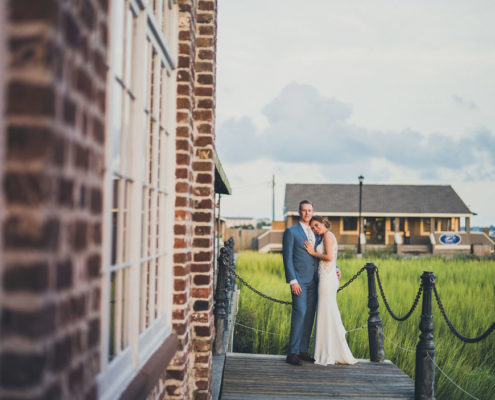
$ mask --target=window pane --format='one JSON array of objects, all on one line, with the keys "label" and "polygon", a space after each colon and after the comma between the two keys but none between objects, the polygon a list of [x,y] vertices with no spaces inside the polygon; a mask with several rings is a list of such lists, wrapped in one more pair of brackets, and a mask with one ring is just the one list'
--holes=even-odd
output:
[{"label": "window pane", "polygon": [[147,255],[148,228],[148,219],[147,221],[148,213],[148,206],[147,208],[148,200],[147,202],[148,196],[148,189],[143,187],[142,192],[142,199],[141,222],[141,257],[146,257]]},{"label": "window pane", "polygon": [[118,218],[119,188],[119,179],[114,176],[112,190],[113,199],[113,203],[111,219],[111,233],[112,237],[111,242],[111,265],[115,265],[117,261],[117,249],[118,243],[117,245],[118,229]]},{"label": "window pane", "polygon": [[115,294],[116,276],[116,272],[112,272],[110,276],[110,305],[109,310],[110,308],[109,316],[110,320],[109,339],[109,349],[108,360],[111,361],[115,357],[116,353],[114,337],[115,337]]},{"label": "window pane", "polygon": [[158,296],[159,290],[158,291],[159,281],[159,270],[160,272],[159,264],[160,266],[159,258],[161,258],[162,257],[158,257],[155,261],[155,275],[154,296],[154,319],[158,318],[159,314],[158,300]]},{"label": "window pane", "polygon": [[154,206],[154,201],[153,201],[155,194],[154,190],[148,190],[147,207],[148,212],[147,221],[147,228],[146,255],[149,256],[153,255],[154,251],[152,249],[152,228],[154,212],[155,211]]},{"label": "window pane", "polygon": [[120,172],[121,164],[121,146],[122,124],[122,86],[117,81],[113,81],[112,88],[111,115],[110,140],[111,152],[110,168],[114,171]]},{"label": "window pane", "polygon": [[125,76],[124,80],[127,87],[130,88],[131,86],[132,72],[132,66],[134,47],[134,31],[136,26],[137,20],[129,6],[127,6],[126,19],[125,44]]},{"label": "window pane", "polygon": [[129,293],[129,289],[128,285],[129,279],[129,268],[123,269],[111,272],[110,279],[110,302],[109,306],[110,312],[109,349],[108,360],[110,361],[123,351],[129,345],[128,336],[128,326],[129,302],[127,301]]},{"label": "window pane", "polygon": [[148,177],[147,183],[149,184],[153,184],[153,176],[155,171],[154,164],[154,137],[153,132],[155,127],[153,121],[151,121],[149,127],[150,129],[148,135],[148,174],[147,179]]},{"label": "window pane", "polygon": [[143,332],[149,325],[149,313],[148,315],[150,297],[149,296],[150,263],[149,261],[141,264],[141,274],[140,297],[140,332]]},{"label": "window pane", "polygon": [[167,98],[166,94],[168,77],[166,68],[162,65],[160,65],[160,77],[159,100],[159,114],[158,119],[161,128],[165,127],[165,123],[166,108],[167,104],[165,100]]},{"label": "window pane", "polygon": [[122,1],[116,1],[111,5],[114,12],[112,19],[111,27],[112,49],[112,59],[114,62],[114,72],[119,78],[123,79],[124,47],[124,13],[125,15],[124,2]]},{"label": "window pane", "polygon": [[122,138],[123,142],[122,146],[122,170],[126,176],[132,176],[133,173],[132,168],[132,144],[131,146],[132,138],[131,113],[133,101],[130,95],[126,91],[124,101],[123,129]]},{"label": "window pane", "polygon": [[399,218],[399,225],[396,230],[396,218],[392,218],[392,222],[391,227],[392,231],[404,231],[405,225],[405,218]]},{"label": "window pane", "polygon": [[161,129],[159,135],[159,142],[158,146],[159,150],[159,159],[158,164],[160,168],[158,172],[159,172],[158,180],[158,184],[160,188],[166,190],[166,150],[167,136],[165,130]]},{"label": "window pane", "polygon": [[444,231],[450,231],[451,229],[451,219],[449,218],[442,218],[441,221],[441,230]]},{"label": "window pane", "polygon": [[129,180],[125,182],[123,205],[122,214],[122,258],[123,262],[129,262],[129,236],[128,232],[129,216],[129,212],[128,208],[129,200],[131,194],[132,184]]},{"label": "window pane", "polygon": [[343,230],[346,231],[356,231],[358,228],[358,224],[357,222],[358,218],[354,217],[344,217],[343,220]]},{"label": "window pane", "polygon": [[129,293],[129,281],[130,269],[126,267],[122,272],[122,320],[121,327],[122,331],[121,336],[121,349],[125,349],[129,343],[129,328],[128,324],[129,312],[129,303],[128,299]]}]

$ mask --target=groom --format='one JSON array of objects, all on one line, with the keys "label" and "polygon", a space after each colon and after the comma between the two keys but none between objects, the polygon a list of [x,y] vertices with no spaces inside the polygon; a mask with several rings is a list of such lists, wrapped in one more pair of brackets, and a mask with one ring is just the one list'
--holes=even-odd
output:
[{"label": "groom", "polygon": [[[308,350],[317,301],[318,279],[318,259],[310,255],[306,250],[304,246],[305,241],[309,241],[315,248],[321,241],[321,237],[312,232],[309,223],[313,215],[313,207],[311,201],[304,200],[299,203],[299,213],[300,219],[299,223],[286,229],[283,236],[283,258],[286,280],[290,284],[292,295],[292,309],[289,348],[286,361],[293,365],[302,365],[301,360],[314,362],[314,358],[309,355]],[[337,275],[340,280],[340,270],[337,270]]]}]

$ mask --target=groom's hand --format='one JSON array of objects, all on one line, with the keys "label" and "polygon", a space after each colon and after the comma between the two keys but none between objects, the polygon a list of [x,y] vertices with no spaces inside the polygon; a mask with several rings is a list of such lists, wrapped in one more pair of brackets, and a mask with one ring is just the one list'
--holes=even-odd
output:
[{"label": "groom's hand", "polygon": [[337,269],[336,271],[337,277],[340,282],[341,279],[341,273],[340,269]]},{"label": "groom's hand", "polygon": [[298,296],[301,294],[302,290],[299,284],[297,282],[292,284],[291,285],[291,289],[292,293]]}]

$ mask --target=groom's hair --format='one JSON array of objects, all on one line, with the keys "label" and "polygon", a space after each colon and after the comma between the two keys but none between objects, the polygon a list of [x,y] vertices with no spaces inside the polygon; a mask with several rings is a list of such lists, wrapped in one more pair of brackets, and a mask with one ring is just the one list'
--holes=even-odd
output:
[{"label": "groom's hair", "polygon": [[302,200],[299,204],[299,209],[297,210],[301,211],[302,205],[307,204],[311,205],[313,208],[313,204],[308,200]]}]

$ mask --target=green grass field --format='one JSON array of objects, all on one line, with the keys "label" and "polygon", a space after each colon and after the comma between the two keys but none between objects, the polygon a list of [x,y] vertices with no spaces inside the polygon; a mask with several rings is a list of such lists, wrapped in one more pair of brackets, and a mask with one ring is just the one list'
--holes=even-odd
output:
[{"label": "green grass field", "polygon": [[[446,311],[454,326],[465,336],[472,337],[480,335],[495,321],[495,260],[424,258],[396,259],[375,257],[371,259],[346,258],[339,260],[338,264],[342,271],[343,284],[369,260],[378,266],[385,293],[390,306],[396,315],[402,316],[410,309],[420,283],[420,276],[424,270],[434,271],[438,290]],[[433,307],[434,313],[434,340],[436,348],[436,362],[448,376],[468,392],[481,399],[495,399],[495,332],[480,343],[465,344],[451,333],[435,302]],[[237,323],[275,334],[261,333],[236,325],[233,351],[272,354],[285,354],[290,326],[290,306],[273,303],[262,298],[241,285],[241,291]],[[285,281],[281,254],[261,254],[254,252],[240,252],[237,259],[237,272],[254,287],[273,297],[290,301],[290,291]],[[406,322],[397,322],[391,318],[379,296],[380,309],[385,338],[385,356],[414,379],[415,353],[398,348],[415,350],[419,337],[420,303],[411,317]],[[366,271],[357,280],[339,293],[338,300],[344,325],[348,331],[366,324],[368,316]],[[466,399],[470,398],[447,380],[437,369],[436,376],[435,396],[439,399]],[[358,358],[369,358],[367,328],[347,333],[347,339],[354,356]]]}]

